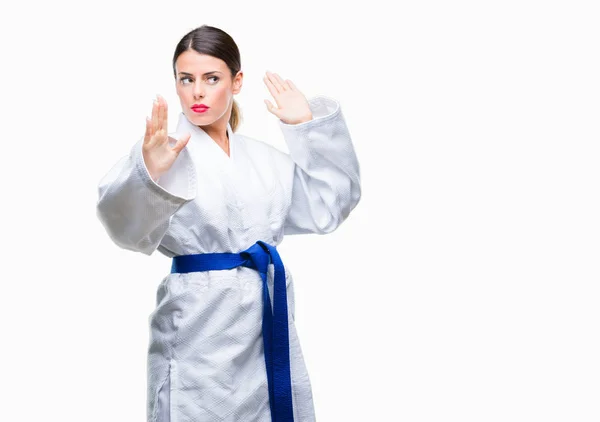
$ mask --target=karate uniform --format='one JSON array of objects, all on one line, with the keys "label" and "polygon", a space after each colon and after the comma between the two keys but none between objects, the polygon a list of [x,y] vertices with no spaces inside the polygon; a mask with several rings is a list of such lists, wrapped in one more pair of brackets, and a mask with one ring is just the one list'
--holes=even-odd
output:
[{"label": "karate uniform", "polygon": [[[342,223],[359,201],[361,195],[359,166],[339,102],[319,95],[309,101],[314,120],[294,125],[279,123],[290,154],[285,153],[265,143],[237,133],[228,125],[230,152],[229,156],[199,127],[195,126],[181,112],[174,139],[191,132],[191,138],[170,169],[155,183],[150,177],[142,156],[142,138],[109,172],[99,183],[98,216],[113,241],[120,247],[150,255],[156,250],[169,257],[192,254],[242,251],[259,241],[277,246],[286,234],[329,233]],[[147,422],[272,422],[261,331],[263,304],[261,278],[255,270],[245,267],[224,270],[168,274],[158,286],[156,308],[149,317],[150,337],[148,353]],[[294,323],[294,296],[292,275],[286,265],[285,272],[288,306],[290,365],[294,422],[313,422],[315,417],[311,387]],[[273,268],[271,264],[268,277],[269,294],[273,295]]]}]

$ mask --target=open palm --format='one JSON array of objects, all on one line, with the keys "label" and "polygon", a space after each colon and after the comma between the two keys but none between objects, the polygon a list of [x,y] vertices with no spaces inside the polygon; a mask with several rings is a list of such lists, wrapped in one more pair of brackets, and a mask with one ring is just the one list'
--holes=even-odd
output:
[{"label": "open palm", "polygon": [[312,120],[312,114],[308,102],[305,97],[296,87],[290,79],[284,81],[277,73],[267,72],[263,79],[266,85],[274,99],[277,106],[276,108],[269,100],[264,100],[269,112],[275,115],[287,124],[297,124]]},{"label": "open palm", "polygon": [[192,135],[188,133],[179,139],[175,139],[168,136],[168,109],[166,101],[163,97],[159,95],[153,104],[152,113],[152,118],[146,118],[146,131],[144,137],[142,148],[142,153],[146,167],[152,179],[156,181],[170,168],[179,154],[186,145]]}]

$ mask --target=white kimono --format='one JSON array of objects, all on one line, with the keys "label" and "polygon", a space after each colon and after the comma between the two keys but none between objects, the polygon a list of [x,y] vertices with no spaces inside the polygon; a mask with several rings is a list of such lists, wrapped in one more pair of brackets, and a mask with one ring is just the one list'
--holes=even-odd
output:
[{"label": "white kimono", "polygon": [[[359,201],[361,195],[359,166],[339,102],[319,95],[309,101],[314,120],[296,125],[280,124],[290,155],[265,143],[233,132],[228,124],[230,157],[200,128],[194,125],[181,112],[176,132],[169,135],[178,138],[188,131],[193,135],[169,171],[155,183],[149,176],[141,153],[142,139],[136,143],[129,154],[114,166],[99,184],[98,216],[113,241],[120,247],[150,255],[156,249],[167,256],[217,252],[241,252],[260,240],[276,246],[286,234],[329,233],[342,223]],[[262,338],[262,282],[258,273],[251,268],[239,267],[234,269],[166,275],[158,287],[156,308],[149,317],[150,337],[148,355],[147,422],[272,422]],[[295,422],[315,422],[311,385],[294,325],[294,300],[292,276],[286,266],[293,413]],[[273,265],[269,266],[268,284],[273,301]]]}]

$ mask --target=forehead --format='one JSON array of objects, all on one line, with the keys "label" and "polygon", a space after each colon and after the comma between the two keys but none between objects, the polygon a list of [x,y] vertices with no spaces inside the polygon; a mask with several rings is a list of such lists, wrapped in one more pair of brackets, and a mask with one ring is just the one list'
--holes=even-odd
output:
[{"label": "forehead", "polygon": [[213,71],[219,71],[224,73],[228,71],[228,67],[224,61],[215,57],[198,53],[192,50],[187,50],[178,57],[176,61],[176,72],[184,72],[192,74],[201,74]]}]

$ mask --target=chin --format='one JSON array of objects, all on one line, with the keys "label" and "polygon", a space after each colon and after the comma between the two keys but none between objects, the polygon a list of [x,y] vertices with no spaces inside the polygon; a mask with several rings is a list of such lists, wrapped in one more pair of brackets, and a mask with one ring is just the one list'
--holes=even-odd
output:
[{"label": "chin", "polygon": [[209,119],[207,119],[207,116],[201,115],[199,115],[193,112],[189,112],[191,113],[186,113],[188,120],[196,125],[205,125],[209,123]]}]

